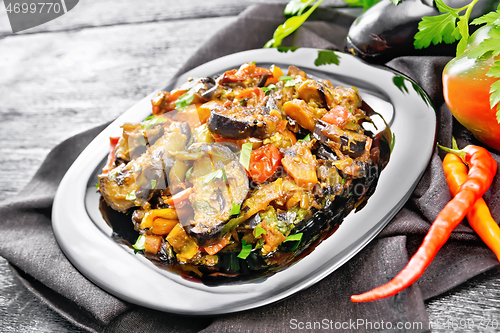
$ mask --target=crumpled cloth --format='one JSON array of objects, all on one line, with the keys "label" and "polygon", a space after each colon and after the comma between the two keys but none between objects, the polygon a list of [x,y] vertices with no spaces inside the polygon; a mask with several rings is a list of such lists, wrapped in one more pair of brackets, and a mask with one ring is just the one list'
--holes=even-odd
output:
[{"label": "crumpled cloth", "polygon": [[[420,323],[412,326],[415,332],[430,331],[429,321],[424,305],[425,300],[445,292],[469,279],[498,265],[496,257],[479,239],[465,221],[460,224],[420,279],[410,287],[395,296],[374,302],[355,304],[350,301],[350,295],[369,290],[388,281],[402,269],[420,244],[431,223],[442,208],[451,199],[441,166],[442,153],[435,151],[424,175],[406,204],[374,241],[347,263],[318,283],[284,300],[262,307],[238,313],[208,317],[191,317],[159,312],[125,302],[100,289],[78,272],[59,249],[51,228],[51,211],[53,199],[59,183],[65,172],[83,149],[106,126],[104,125],[75,136],[61,143],[49,154],[32,180],[18,196],[0,205],[2,241],[0,245],[0,255],[7,259],[15,272],[27,287],[48,305],[74,324],[91,332],[287,332],[310,327],[310,331],[325,329],[338,329],[344,332],[384,330],[393,331],[398,323]],[[216,58],[236,52],[262,47],[273,34],[275,28],[283,22],[283,5],[259,5],[247,9],[232,23],[224,28],[202,46],[186,63],[179,73]],[[438,115],[437,142],[450,147],[452,134],[461,146],[478,143],[468,131],[455,121],[443,100],[441,81],[441,73],[449,57],[417,57],[407,56],[392,60],[386,65],[413,78],[431,97]],[[345,37],[353,18],[331,9],[321,9],[292,36],[284,40],[286,45],[342,50]],[[497,174],[492,185],[484,197],[495,219],[500,221],[500,178]],[[500,162],[498,152],[491,151],[495,159]]]}]

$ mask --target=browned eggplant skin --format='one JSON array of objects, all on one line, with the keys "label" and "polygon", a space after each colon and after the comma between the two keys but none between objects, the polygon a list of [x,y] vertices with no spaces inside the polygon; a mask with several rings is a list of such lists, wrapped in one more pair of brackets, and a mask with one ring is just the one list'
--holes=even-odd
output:
[{"label": "browned eggplant skin", "polygon": [[249,137],[253,137],[263,139],[269,137],[273,133],[280,118],[273,117],[269,108],[263,106],[259,107],[237,107],[220,107],[213,110],[207,123],[209,131],[215,134],[234,139],[244,139]]},{"label": "browned eggplant skin", "polygon": [[105,174],[99,175],[99,189],[105,201],[112,208],[121,212],[126,212],[131,208],[146,204],[152,195],[151,180],[157,182],[155,188],[166,188],[165,179],[165,175],[173,164],[174,160],[169,152],[183,150],[187,141],[187,136],[179,130],[176,131],[165,132],[146,152],[136,159],[132,160],[126,164],[124,163]]},{"label": "browned eggplant skin", "polygon": [[[413,47],[414,36],[418,31],[418,24],[423,16],[435,16],[441,14],[432,0],[425,1],[417,0],[405,0],[396,6],[389,0],[382,0],[362,14],[354,21],[349,30],[346,40],[345,51],[363,58],[369,62],[384,63],[398,56],[411,55],[444,55],[455,56],[456,44],[446,44],[432,45],[428,48],[417,50]],[[471,14],[471,18],[477,17],[496,8],[499,3],[499,0],[486,0],[478,2]],[[445,3],[454,8],[459,8],[468,4],[470,0],[449,0]]]}]

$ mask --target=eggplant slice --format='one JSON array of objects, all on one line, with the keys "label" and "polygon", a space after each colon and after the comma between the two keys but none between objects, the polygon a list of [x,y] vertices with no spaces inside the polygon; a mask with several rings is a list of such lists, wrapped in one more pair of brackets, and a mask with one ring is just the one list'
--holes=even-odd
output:
[{"label": "eggplant slice", "polygon": [[151,197],[153,193],[151,182],[153,179],[156,184],[155,189],[166,188],[165,175],[175,162],[170,152],[184,149],[187,141],[186,135],[178,131],[166,132],[138,158],[131,161],[126,164],[122,164],[105,174],[102,174],[99,178],[99,186],[101,194],[108,205],[115,210],[125,213],[131,208],[145,204]]},{"label": "eggplant slice", "polygon": [[231,210],[234,204],[240,206],[247,195],[249,190],[249,182],[246,173],[237,156],[227,147],[216,144],[193,145],[187,152],[194,154],[203,153],[194,163],[190,179],[193,184],[194,193],[189,197],[194,211],[194,219],[190,221],[187,227],[189,234],[196,238],[200,246],[207,246],[219,241],[222,229],[231,217]]},{"label": "eggplant slice", "polygon": [[268,107],[254,107],[232,106],[227,108],[223,107],[213,109],[208,120],[208,128],[212,133],[232,139],[244,139],[250,137],[262,139],[269,137],[272,135],[281,119],[278,112],[272,112]]}]

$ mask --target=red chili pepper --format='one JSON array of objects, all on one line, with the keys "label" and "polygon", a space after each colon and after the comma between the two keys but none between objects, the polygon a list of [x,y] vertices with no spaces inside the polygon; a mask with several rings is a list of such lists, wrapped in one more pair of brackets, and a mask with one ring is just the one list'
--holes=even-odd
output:
[{"label": "red chili pepper", "polygon": [[[495,254],[500,261],[500,228],[492,216],[488,207],[483,199],[479,198],[467,215],[467,217],[469,224],[484,242]],[[450,153],[445,156],[443,163],[443,167],[450,191],[453,196],[458,192],[461,185],[466,179],[468,170],[467,167],[457,155]]]},{"label": "red chili pepper", "polygon": [[389,282],[383,285],[365,293],[351,296],[352,302],[361,302],[377,300],[394,295],[409,286],[419,278],[433,259],[440,248],[444,245],[452,231],[463,219],[475,203],[487,190],[490,186],[497,169],[497,164],[486,149],[476,146],[468,146],[461,151],[446,149],[448,151],[458,154],[470,168],[467,178],[456,195],[443,209],[438,215],[424,239],[422,244],[410,260],[405,268],[399,273]]}]

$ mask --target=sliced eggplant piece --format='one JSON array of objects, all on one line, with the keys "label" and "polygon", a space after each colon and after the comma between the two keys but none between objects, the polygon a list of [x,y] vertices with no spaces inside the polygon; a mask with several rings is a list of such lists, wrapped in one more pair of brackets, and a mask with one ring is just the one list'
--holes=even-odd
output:
[{"label": "sliced eggplant piece", "polygon": [[314,129],[313,136],[321,142],[327,145],[335,151],[337,149],[342,153],[354,158],[361,156],[364,152],[367,140],[367,136],[356,132],[340,129],[337,125],[329,124],[321,120],[318,120]]},{"label": "sliced eggplant piece", "polygon": [[313,102],[317,105],[322,108],[328,109],[328,106],[325,94],[326,88],[317,81],[309,79],[310,80],[303,81],[297,88],[297,92],[300,98],[304,100],[307,104]]},{"label": "sliced eggplant piece", "polygon": [[281,119],[279,112],[273,111],[266,107],[253,107],[233,106],[231,107],[221,107],[213,109],[207,123],[210,132],[225,137],[235,139],[244,139],[250,137],[254,137],[263,139],[271,136]]},{"label": "sliced eggplant piece", "polygon": [[227,147],[216,144],[201,144],[190,148],[189,153],[195,154],[200,152],[205,153],[194,162],[194,166],[190,178],[193,183],[194,192],[190,197],[194,212],[194,218],[187,226],[188,233],[197,239],[200,246],[208,246],[218,242],[221,237],[221,230],[230,218],[232,205],[241,205],[249,190],[249,184],[247,175],[237,156]]},{"label": "sliced eggplant piece", "polygon": [[152,179],[155,183],[155,188],[166,188],[165,179],[165,175],[174,163],[174,159],[170,152],[173,151],[183,150],[187,141],[187,137],[178,130],[177,131],[167,132],[159,139],[142,155],[126,164],[123,164],[103,175],[99,176],[99,189],[104,199],[111,208],[121,212],[125,212],[129,209],[135,206],[140,206],[146,203],[152,197]]}]

